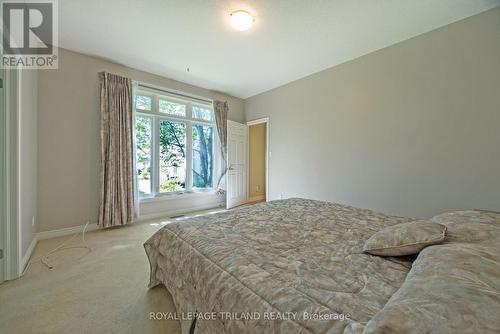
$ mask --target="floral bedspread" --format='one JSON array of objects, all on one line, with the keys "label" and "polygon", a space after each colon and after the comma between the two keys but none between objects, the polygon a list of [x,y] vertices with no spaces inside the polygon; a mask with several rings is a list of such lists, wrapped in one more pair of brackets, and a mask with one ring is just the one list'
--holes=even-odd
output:
[{"label": "floral bedspread", "polygon": [[375,232],[387,226],[412,220],[348,206],[326,202],[294,198],[259,204],[216,214],[192,218],[166,225],[157,232],[144,244],[151,265],[150,288],[162,283],[171,293],[177,309],[175,318],[181,320],[182,334],[193,333],[354,333],[362,330],[363,326],[381,309],[402,284],[411,266],[411,261],[373,256],[362,252],[364,242]]}]

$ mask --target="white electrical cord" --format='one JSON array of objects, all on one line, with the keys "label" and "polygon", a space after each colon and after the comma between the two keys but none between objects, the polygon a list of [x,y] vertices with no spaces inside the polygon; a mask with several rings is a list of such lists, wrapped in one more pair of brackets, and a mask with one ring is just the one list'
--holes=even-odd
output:
[{"label": "white electrical cord", "polygon": [[90,222],[88,221],[84,227],[82,233],[81,231],[82,237],[82,241],[83,245],[65,246],[70,242],[78,235],[81,233],[79,232],[75,233],[75,234],[55,248],[49,251],[43,255],[30,260],[20,276],[21,278],[26,273],[32,263],[40,260],[48,269],[53,269],[53,265],[48,262],[50,256],[55,253],[59,251],[67,249],[83,248],[93,251],[87,244],[85,240],[85,233],[88,226]]}]

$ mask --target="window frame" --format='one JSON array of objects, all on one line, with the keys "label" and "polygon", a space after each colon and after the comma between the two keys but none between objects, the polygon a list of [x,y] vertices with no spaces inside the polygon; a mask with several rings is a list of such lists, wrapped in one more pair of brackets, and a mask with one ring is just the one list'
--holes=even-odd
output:
[{"label": "window frame", "polygon": [[[151,153],[150,162],[150,189],[149,194],[143,195],[141,196],[139,193],[139,199],[153,197],[153,168],[154,147],[153,147],[155,128],[154,118],[150,115],[142,112],[136,112],[135,109],[135,102],[134,104],[134,112],[135,112],[134,116],[134,136],[135,137],[137,118],[140,117],[146,118],[150,120],[150,126],[151,130],[150,139],[150,155]],[[135,152],[134,157],[135,161],[134,166],[135,179],[138,180],[137,169],[137,152]],[[135,94],[134,96],[134,101],[135,101]],[[134,148],[137,150],[137,147]],[[134,139],[134,143],[136,139]]]},{"label": "window frame", "polygon": [[[209,103],[204,103],[196,101],[192,101],[187,98],[181,98],[143,88],[135,88],[133,94],[134,125],[136,117],[146,117],[151,118],[152,122],[151,131],[151,153],[150,194],[143,195],[139,195],[140,201],[158,198],[166,198],[176,195],[215,192],[216,177],[220,172],[220,144],[216,127],[215,116],[213,121],[207,121],[200,119],[192,118],[192,107],[196,106],[212,110],[214,113],[213,106]],[[162,120],[184,123],[186,127],[185,156],[186,171],[185,176],[185,189],[180,191],[160,192],[160,167],[159,146],[160,124]],[[212,127],[213,137],[212,155],[213,159],[212,165],[213,173],[212,187],[200,188],[193,187],[193,125],[202,125]],[[159,99],[186,106],[186,117],[160,112],[159,105]],[[148,96],[152,98],[152,110],[148,110],[136,109],[136,95]]]}]

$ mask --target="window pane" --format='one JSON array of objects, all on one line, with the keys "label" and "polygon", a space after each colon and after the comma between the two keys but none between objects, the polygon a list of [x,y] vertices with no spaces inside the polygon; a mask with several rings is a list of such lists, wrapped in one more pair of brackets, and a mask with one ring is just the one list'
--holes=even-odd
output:
[{"label": "window pane", "polygon": [[198,106],[193,106],[192,109],[192,118],[197,119],[208,121],[214,121],[214,113],[212,109],[202,107]]},{"label": "window pane", "polygon": [[140,95],[136,95],[136,109],[139,110],[144,110],[151,111],[152,102],[152,98],[148,96]]},{"label": "window pane", "polygon": [[160,120],[159,157],[159,172],[160,192],[166,192],[181,191],[185,189],[186,160],[185,161],[186,139],[186,127],[185,123],[176,122],[165,120]]},{"label": "window pane", "polygon": [[193,137],[192,144],[193,160],[192,162],[193,166],[192,170],[193,176],[193,187],[200,188],[213,188],[213,171],[214,167],[213,158],[213,142],[214,140],[213,127],[202,125],[193,125],[192,133]]},{"label": "window pane", "polygon": [[186,107],[185,105],[172,102],[160,99],[159,102],[159,110],[160,112],[178,116],[182,116],[185,117],[186,115]]},{"label": "window pane", "polygon": [[137,173],[139,192],[140,196],[151,195],[151,140],[152,118],[139,116],[136,119],[136,163]]}]

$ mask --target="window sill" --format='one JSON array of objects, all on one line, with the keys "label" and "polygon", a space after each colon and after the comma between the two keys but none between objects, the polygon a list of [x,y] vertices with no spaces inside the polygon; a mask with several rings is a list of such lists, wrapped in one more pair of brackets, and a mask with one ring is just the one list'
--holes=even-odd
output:
[{"label": "window sill", "polygon": [[180,199],[191,198],[201,197],[208,196],[216,196],[216,190],[211,189],[209,190],[201,191],[185,192],[165,194],[160,194],[154,197],[147,197],[139,198],[139,203],[145,203],[165,201]]}]

